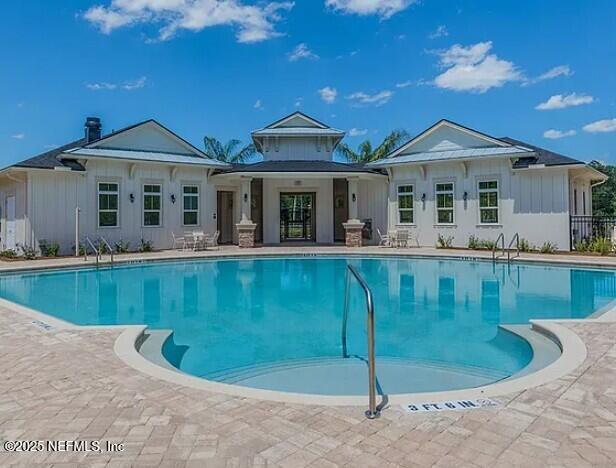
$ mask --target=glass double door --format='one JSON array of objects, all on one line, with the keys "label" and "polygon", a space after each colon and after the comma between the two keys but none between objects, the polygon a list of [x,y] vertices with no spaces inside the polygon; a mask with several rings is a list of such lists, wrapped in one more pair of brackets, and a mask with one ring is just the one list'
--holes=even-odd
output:
[{"label": "glass double door", "polygon": [[280,193],[280,238],[281,242],[288,241],[316,241],[315,193]]}]

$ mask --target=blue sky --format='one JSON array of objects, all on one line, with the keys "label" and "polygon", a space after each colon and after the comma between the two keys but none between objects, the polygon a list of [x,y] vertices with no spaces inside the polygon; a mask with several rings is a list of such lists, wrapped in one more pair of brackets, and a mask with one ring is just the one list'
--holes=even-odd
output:
[{"label": "blue sky", "polygon": [[612,0],[577,1],[559,0],[528,1],[382,0],[305,0],[266,2],[247,0],[37,0],[5,3],[1,19],[0,40],[4,45],[0,78],[0,165],[15,162],[81,136],[85,116],[101,116],[105,132],[153,117],[201,148],[203,134],[249,141],[249,132],[298,109],[349,133],[347,143],[355,145],[368,137],[376,143],[392,129],[403,128],[414,135],[444,117],[495,136],[510,136],[586,160],[598,159],[616,164],[616,3]]}]

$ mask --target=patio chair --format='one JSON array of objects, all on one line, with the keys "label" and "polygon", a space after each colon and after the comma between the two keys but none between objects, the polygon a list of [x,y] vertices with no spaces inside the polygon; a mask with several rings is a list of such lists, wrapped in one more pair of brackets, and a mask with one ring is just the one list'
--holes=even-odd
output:
[{"label": "patio chair", "polygon": [[194,231],[192,232],[193,242],[193,251],[196,251],[205,246],[204,245],[205,235],[203,231]]},{"label": "patio chair", "polygon": [[391,245],[390,240],[390,236],[388,235],[383,235],[380,230],[381,229],[377,228],[377,233],[379,237],[379,246],[384,246],[388,247]]},{"label": "patio chair", "polygon": [[183,247],[183,251],[185,251],[189,249],[194,249],[195,241],[195,239],[192,232],[190,231],[185,231],[184,233],[183,240],[184,238]]},{"label": "patio chair", "polygon": [[209,235],[205,237],[205,246],[206,250],[209,247],[215,248],[219,249],[218,240],[220,235],[220,231],[217,230],[212,236],[209,236]]},{"label": "patio chair", "polygon": [[184,250],[186,246],[186,241],[185,237],[177,236],[176,236],[174,232],[171,232],[173,240],[173,244],[172,249],[175,249],[179,247],[177,246],[181,246],[182,250]]},{"label": "patio chair", "polygon": [[401,230],[397,230],[396,235],[396,246],[399,247],[408,247],[409,237],[409,231],[405,229]]}]

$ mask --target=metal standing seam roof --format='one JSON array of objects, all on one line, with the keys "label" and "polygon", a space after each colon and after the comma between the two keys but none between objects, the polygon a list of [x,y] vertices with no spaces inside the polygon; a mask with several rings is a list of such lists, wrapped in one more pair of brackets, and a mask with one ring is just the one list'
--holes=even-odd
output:
[{"label": "metal standing seam roof", "polygon": [[192,156],[169,153],[140,151],[112,149],[86,148],[76,148],[63,153],[69,155],[73,155],[77,157],[105,157],[117,159],[154,162],[209,166],[214,166],[222,168],[230,167],[228,164],[217,160],[196,156]]},{"label": "metal standing seam roof", "polygon": [[511,146],[507,147],[501,147],[479,148],[443,151],[423,152],[397,156],[368,163],[367,167],[382,167],[404,163],[446,161],[482,157],[510,155],[517,155],[534,156],[534,151],[524,148],[516,146]]},{"label": "metal standing seam roof", "polygon": [[378,170],[366,167],[361,164],[353,164],[322,160],[323,161],[315,160],[279,160],[277,161],[265,161],[249,164],[234,164],[231,169],[222,171],[220,174],[261,172],[263,173],[274,172],[305,173],[312,173],[316,172],[329,173],[359,173],[380,174]]},{"label": "metal standing seam roof", "polygon": [[312,136],[317,135],[342,137],[345,133],[343,131],[331,128],[301,127],[285,127],[281,128],[265,128],[251,132],[253,136],[268,136],[285,135],[289,136],[300,135],[298,136],[305,135]]}]

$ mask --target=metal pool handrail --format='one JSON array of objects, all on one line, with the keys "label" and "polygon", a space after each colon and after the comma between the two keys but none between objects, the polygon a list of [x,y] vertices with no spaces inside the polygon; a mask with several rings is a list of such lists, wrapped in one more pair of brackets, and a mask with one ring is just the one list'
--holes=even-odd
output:
[{"label": "metal pool handrail", "polygon": [[352,265],[347,265],[344,310],[342,325],[342,336],[343,358],[348,358],[347,347],[347,328],[349,304],[350,283],[352,274],[358,282],[365,293],[367,309],[368,352],[368,360],[369,380],[368,384],[369,392],[369,409],[364,413],[368,419],[374,419],[378,417],[380,412],[376,404],[376,382],[375,359],[374,315],[373,297],[370,289],[365,281],[362,277]]},{"label": "metal pool handrail", "polygon": [[[505,238],[503,233],[500,233],[492,249],[492,256],[493,262],[497,257],[498,259],[501,255],[504,256],[505,254]],[[498,248],[499,240],[502,244],[502,253],[497,256],[496,255],[496,251]]]},{"label": "metal pool handrail", "polygon": [[85,238],[86,244],[84,247],[84,260],[88,261],[87,260],[87,250],[88,244],[93,250],[95,254],[96,260],[96,266],[98,269],[99,263],[100,252],[99,251],[88,237],[86,236]]},{"label": "metal pool handrail", "polygon": [[112,248],[105,238],[104,237],[100,237],[101,241],[104,243],[108,250],[110,254],[111,267],[112,266],[113,268],[114,262],[114,252]]},{"label": "metal pool handrail", "polygon": [[[520,256],[520,241],[519,234],[520,233],[516,232],[509,244],[507,251],[507,258],[508,262],[510,262],[512,258],[515,258]],[[514,257],[511,257],[511,248],[515,240],[516,244],[516,254]]]}]

